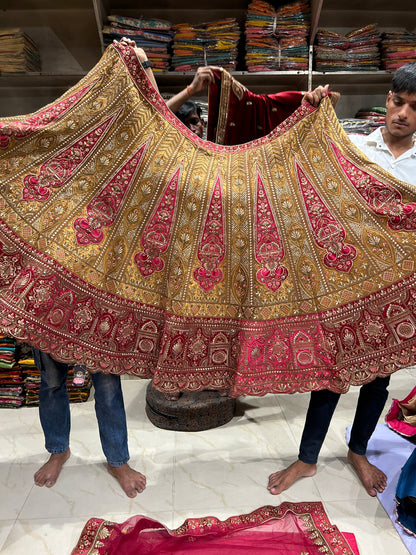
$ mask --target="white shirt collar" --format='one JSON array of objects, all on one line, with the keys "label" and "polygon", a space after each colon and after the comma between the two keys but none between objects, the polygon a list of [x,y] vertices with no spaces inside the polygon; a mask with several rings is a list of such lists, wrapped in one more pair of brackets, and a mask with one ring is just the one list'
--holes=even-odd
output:
[{"label": "white shirt collar", "polygon": [[[385,142],[382,133],[382,129],[385,127],[379,127],[374,131],[366,137],[365,143],[372,146],[376,147],[377,149],[389,152],[391,155],[391,152]],[[416,139],[413,145],[406,153],[407,156],[416,156]]]}]

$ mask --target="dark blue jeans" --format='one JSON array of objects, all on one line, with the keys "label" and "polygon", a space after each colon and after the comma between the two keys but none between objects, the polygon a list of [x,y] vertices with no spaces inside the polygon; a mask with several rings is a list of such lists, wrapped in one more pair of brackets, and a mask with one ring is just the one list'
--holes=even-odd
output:
[{"label": "dark blue jeans", "polygon": [[[70,426],[70,409],[69,398],[66,383],[69,365],[55,361],[49,354],[33,349],[35,363],[41,374],[41,384],[39,394],[39,415],[45,438],[45,449],[52,454],[57,454],[65,452],[69,446]],[[112,466],[121,466],[129,460],[129,455],[127,439],[127,426],[120,377],[113,374],[96,373],[91,375],[95,391],[95,409],[99,430],[102,448],[108,462]]]},{"label": "dark blue jeans", "polygon": [[[391,377],[378,378],[373,381],[361,386],[349,444],[351,451],[360,455],[365,455],[368,442],[376,426],[385,405],[388,395],[387,388]],[[334,412],[341,395],[328,390],[312,391],[301,441],[299,453],[299,460],[309,464],[316,464],[317,460]]]}]

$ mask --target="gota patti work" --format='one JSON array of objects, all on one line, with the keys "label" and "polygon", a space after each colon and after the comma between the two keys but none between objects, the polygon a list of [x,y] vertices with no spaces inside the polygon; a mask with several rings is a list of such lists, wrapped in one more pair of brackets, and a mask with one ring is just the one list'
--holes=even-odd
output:
[{"label": "gota patti work", "polygon": [[1,209],[0,242],[0,326],[2,331],[50,353],[59,360],[84,362],[90,370],[130,374],[152,379],[155,388],[164,391],[230,388],[232,396],[303,391],[326,388],[339,392],[415,363],[416,337],[415,313],[416,193],[364,157],[345,135],[327,98],[318,110],[305,104],[267,136],[243,145],[222,146],[200,140],[179,122],[151,86],[132,49],[115,42],[86,77],[55,102],[31,115],[3,119],[0,124]]}]

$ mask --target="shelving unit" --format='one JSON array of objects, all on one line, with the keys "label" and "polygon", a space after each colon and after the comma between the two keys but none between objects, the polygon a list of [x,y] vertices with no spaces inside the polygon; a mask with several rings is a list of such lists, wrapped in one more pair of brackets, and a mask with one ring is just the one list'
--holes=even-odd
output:
[{"label": "shelving unit", "polygon": [[[200,8],[201,3],[196,3],[189,0],[156,0],[151,7],[135,0],[4,0],[0,12],[1,27],[18,27],[24,29],[37,42],[42,58],[42,70],[41,74],[15,75],[0,75],[0,116],[6,116],[31,112],[52,101],[74,84],[98,62],[103,50],[101,28],[108,14],[114,13],[136,17],[158,17],[175,23],[187,21],[193,23],[228,17],[236,17],[243,31],[248,0],[210,0],[208,8]],[[338,90],[343,94],[337,107],[338,117],[350,117],[363,105],[383,103],[391,80],[391,74],[383,71],[373,72],[314,72],[310,63],[309,71],[299,72],[294,71],[251,73],[244,71],[235,71],[234,76],[252,91],[258,93],[269,93],[290,89],[306,90],[328,82],[333,90]],[[390,0],[349,0],[347,4],[338,0],[311,0],[312,15],[311,36],[313,40],[319,27],[343,32],[376,22],[380,29],[405,28],[412,31],[416,28],[416,0],[403,0],[392,8]],[[157,74],[156,78],[162,92],[174,93],[182,89],[193,78],[193,73],[166,72]]]},{"label": "shelving unit", "polygon": [[32,112],[57,98],[90,70],[101,56],[101,45],[92,2],[88,0],[6,0],[1,3],[0,16],[0,24],[2,28],[19,28],[25,31],[36,43],[40,51],[42,66],[41,73],[19,74],[8,74],[0,75],[0,116],[7,116]]}]

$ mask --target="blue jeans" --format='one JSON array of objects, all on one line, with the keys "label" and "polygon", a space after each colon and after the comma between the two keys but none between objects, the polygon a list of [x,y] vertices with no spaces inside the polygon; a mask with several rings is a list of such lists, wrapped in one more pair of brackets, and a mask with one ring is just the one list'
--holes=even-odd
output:
[{"label": "blue jeans", "polygon": [[[55,360],[48,354],[33,348],[33,353],[36,366],[41,373],[41,382],[39,394],[39,415],[45,438],[45,449],[52,454],[57,454],[65,452],[69,446],[70,426],[70,409],[69,398],[66,383],[68,371],[68,365]],[[113,374],[96,373],[91,375],[95,391],[95,409],[103,452],[109,464],[115,467],[121,466],[129,461],[129,455],[127,439],[127,426],[120,377]]]},{"label": "blue jeans", "polygon": [[[378,378],[362,386],[361,386],[349,444],[350,450],[359,455],[365,455],[368,442],[376,426],[388,396],[387,388],[391,377]],[[299,453],[299,460],[309,464],[316,464],[317,460],[334,412],[341,395],[328,390],[312,391],[301,441]]]}]

